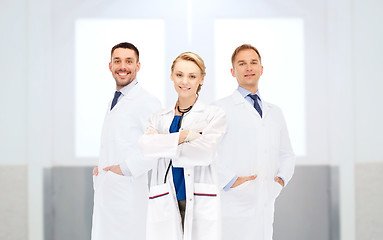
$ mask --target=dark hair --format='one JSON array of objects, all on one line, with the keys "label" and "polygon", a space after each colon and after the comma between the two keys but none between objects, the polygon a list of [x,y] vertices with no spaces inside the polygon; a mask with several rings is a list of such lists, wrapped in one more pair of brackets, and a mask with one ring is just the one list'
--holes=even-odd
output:
[{"label": "dark hair", "polygon": [[255,47],[250,44],[244,44],[236,48],[232,55],[231,60],[233,66],[234,68],[234,63],[236,55],[241,51],[243,50],[250,49],[255,51],[259,57],[260,63],[261,61],[261,57],[258,51]]},{"label": "dark hair", "polygon": [[124,42],[120,43],[114,46],[111,51],[111,56],[112,56],[115,49],[120,48],[130,49],[134,51],[136,55],[137,59],[137,63],[139,60],[139,52],[137,48],[132,44],[127,42]]}]

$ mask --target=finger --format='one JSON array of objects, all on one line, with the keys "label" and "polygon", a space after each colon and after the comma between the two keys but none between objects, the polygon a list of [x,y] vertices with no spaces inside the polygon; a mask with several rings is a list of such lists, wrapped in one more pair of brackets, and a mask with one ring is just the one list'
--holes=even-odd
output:
[{"label": "finger", "polygon": [[110,167],[106,167],[102,169],[105,171],[109,171],[110,169]]},{"label": "finger", "polygon": [[246,181],[250,181],[256,179],[257,176],[255,175],[251,175],[253,176],[249,176],[245,178]]},{"label": "finger", "polygon": [[257,178],[257,177],[256,173],[255,175],[250,176],[251,180],[253,180]]}]

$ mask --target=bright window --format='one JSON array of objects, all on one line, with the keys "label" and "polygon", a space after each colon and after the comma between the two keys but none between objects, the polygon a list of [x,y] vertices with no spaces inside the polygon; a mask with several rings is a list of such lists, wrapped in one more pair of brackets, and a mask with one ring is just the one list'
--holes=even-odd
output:
[{"label": "bright window", "polygon": [[165,77],[164,68],[164,51],[165,47],[164,42],[164,22],[161,20],[114,20],[92,19],[83,19],[76,21],[75,38],[75,130],[75,155],[79,158],[98,157],[101,129],[108,102],[112,99],[115,89],[115,82],[108,67],[110,60],[110,52],[112,47],[116,44],[122,42],[130,42],[134,44],[140,52],[141,69],[137,75],[138,82],[147,90],[155,95],[164,103],[164,81]]},{"label": "bright window", "polygon": [[216,80],[216,98],[218,99],[232,93],[237,87],[236,79],[232,77],[230,72],[231,64],[231,56],[235,48],[245,43],[251,44],[257,48],[261,55],[264,68],[259,87],[261,95],[264,99],[281,107],[286,118],[290,136],[295,153],[299,156],[305,155],[306,151],[305,136],[305,96],[304,73],[304,25],[302,19],[294,18],[282,19],[221,19],[215,21],[215,58]]}]

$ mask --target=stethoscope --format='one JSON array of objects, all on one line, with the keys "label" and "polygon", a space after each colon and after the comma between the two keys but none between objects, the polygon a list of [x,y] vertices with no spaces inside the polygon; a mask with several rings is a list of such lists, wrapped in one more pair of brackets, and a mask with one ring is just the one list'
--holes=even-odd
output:
[{"label": "stethoscope", "polygon": [[[178,130],[180,129],[184,115],[184,114],[189,112],[192,108],[194,105],[194,104],[185,109],[181,109],[178,104],[178,100],[177,102],[177,109],[181,114],[180,122],[179,122],[178,126]],[[172,159],[171,159],[167,168],[164,179],[164,185],[166,182],[167,176],[169,172],[170,168],[172,165]],[[198,99],[197,97],[196,101]]]}]

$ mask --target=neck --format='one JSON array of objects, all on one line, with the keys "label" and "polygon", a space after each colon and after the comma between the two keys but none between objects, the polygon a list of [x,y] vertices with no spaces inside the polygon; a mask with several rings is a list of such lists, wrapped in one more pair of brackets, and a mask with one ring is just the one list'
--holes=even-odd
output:
[{"label": "neck", "polygon": [[196,102],[197,96],[191,96],[193,97],[183,98],[179,97],[178,100],[178,104],[181,109],[185,109],[191,106]]}]

